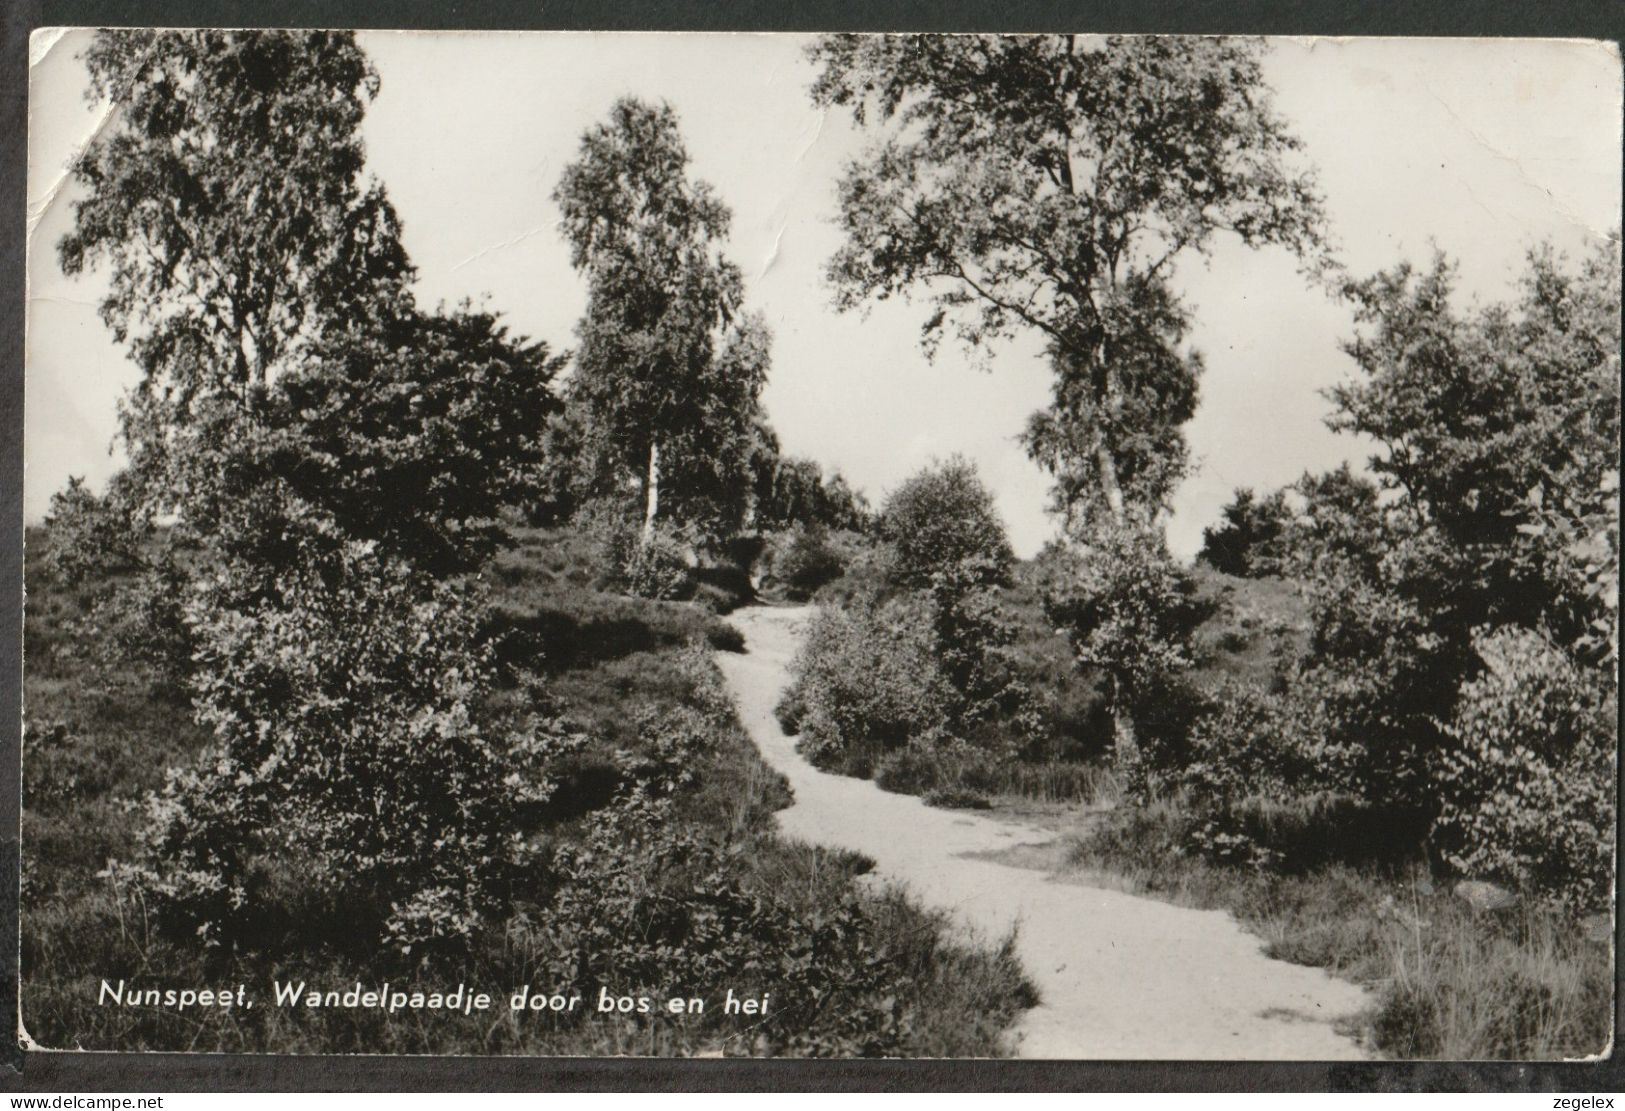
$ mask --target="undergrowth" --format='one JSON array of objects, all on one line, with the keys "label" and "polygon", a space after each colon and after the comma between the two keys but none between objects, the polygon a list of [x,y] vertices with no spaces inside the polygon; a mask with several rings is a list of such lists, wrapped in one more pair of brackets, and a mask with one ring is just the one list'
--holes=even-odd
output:
[{"label": "undergrowth", "polygon": [[[120,584],[104,577],[66,587],[29,568],[22,954],[24,1024],[38,1044],[60,1048],[242,1052],[888,1056],[996,1056],[1004,1029],[1035,1000],[1010,947],[971,944],[903,895],[858,884],[867,860],[779,840],[771,816],[790,801],[785,780],[766,766],[734,716],[708,652],[744,647],[709,605],[638,600],[599,590],[585,542],[568,530],[533,530],[492,565],[489,636],[499,662],[499,681],[482,713],[507,713],[543,685],[550,703],[589,739],[553,772],[561,785],[547,806],[514,819],[544,862],[514,882],[510,915],[484,923],[463,951],[419,956],[385,951],[346,928],[343,912],[312,915],[296,860],[265,878],[274,911],[246,944],[212,947],[162,931],[138,890],[112,882],[103,869],[128,852],[141,822],[139,799],[206,744],[181,685],[137,659],[108,649],[93,603]],[[393,984],[427,992],[466,988],[494,996],[492,1010],[472,1013],[274,1006],[273,980],[338,991]],[[101,981],[133,987],[245,987],[258,1007],[195,1009],[98,1005]],[[651,997],[662,1008],[669,995],[706,999],[702,1015],[597,1015],[598,988]],[[511,995],[523,989],[584,996],[574,1012],[510,1010]],[[722,1013],[727,988],[773,999],[766,1021]]]}]

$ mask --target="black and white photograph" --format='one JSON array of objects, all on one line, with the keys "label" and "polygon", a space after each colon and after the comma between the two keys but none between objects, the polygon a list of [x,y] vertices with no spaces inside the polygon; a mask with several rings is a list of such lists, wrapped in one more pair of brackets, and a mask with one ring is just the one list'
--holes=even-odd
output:
[{"label": "black and white photograph", "polygon": [[1022,1059],[1081,1061],[1587,1061],[1615,1044],[1621,314],[1621,57],[1616,43],[1574,39],[1231,37],[1131,34],[473,32],[45,27],[29,40],[19,1039],[32,1051],[560,1057]]}]

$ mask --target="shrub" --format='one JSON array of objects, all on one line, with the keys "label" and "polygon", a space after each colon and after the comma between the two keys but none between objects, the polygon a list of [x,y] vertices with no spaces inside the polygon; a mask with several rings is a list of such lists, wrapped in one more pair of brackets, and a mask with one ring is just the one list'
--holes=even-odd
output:
[{"label": "shrub", "polygon": [[237,598],[229,570],[188,603],[187,619],[199,644],[193,681],[198,721],[213,731],[213,744],[191,768],[173,771],[163,791],[151,797],[141,860],[113,871],[150,892],[169,926],[196,931],[208,942],[235,941],[275,908],[277,885],[296,867],[298,888],[347,921],[347,928],[417,954],[428,946],[466,943],[488,913],[501,907],[506,884],[530,854],[515,816],[546,801],[553,788],[546,765],[577,742],[535,716],[515,721],[502,733],[483,727],[472,715],[492,676],[489,650],[478,646],[479,606],[457,585],[425,580],[360,544],[349,544],[336,564],[284,572],[274,597]]},{"label": "shrub", "polygon": [[1313,791],[1323,770],[1330,772],[1328,756],[1304,727],[1302,718],[1287,700],[1253,685],[1231,684],[1222,687],[1212,698],[1211,710],[1194,721],[1177,781],[1198,803],[1221,810],[1248,796],[1282,800]]},{"label": "shrub", "polygon": [[1486,670],[1462,686],[1453,722],[1445,730],[1458,746],[1438,760],[1443,804],[1434,829],[1452,864],[1470,875],[1507,883],[1588,911],[1611,904],[1614,874],[1615,705],[1599,676],[1588,675],[1540,634],[1518,628],[1480,629],[1473,640]]},{"label": "shrub", "polygon": [[575,520],[582,533],[588,538],[600,575],[600,585],[620,589],[625,586],[625,570],[636,554],[639,545],[641,519],[636,504],[623,498],[604,497],[586,502],[577,512]]},{"label": "shrub", "polygon": [[1285,555],[1285,537],[1292,518],[1283,492],[1279,491],[1259,499],[1251,488],[1236,489],[1234,500],[1223,508],[1221,524],[1203,529],[1203,548],[1197,557],[1219,571],[1240,577],[1255,577],[1280,573]]},{"label": "shrub", "polygon": [[960,739],[941,735],[916,739],[904,747],[889,753],[877,763],[874,775],[877,785],[885,790],[902,794],[926,795],[934,791],[990,792],[996,790],[1002,778],[997,764],[985,751]]},{"label": "shrub", "polygon": [[648,538],[644,538],[642,517],[635,502],[614,498],[601,498],[587,503],[577,514],[582,531],[589,537],[600,572],[600,585],[652,600],[673,600],[688,597],[695,585],[688,557],[692,547],[687,536],[674,527],[659,522]]},{"label": "shrub", "polygon": [[1176,692],[1192,662],[1192,635],[1209,611],[1198,599],[1194,580],[1173,562],[1161,537],[1149,530],[1102,521],[1072,544],[1044,552],[1040,583],[1046,614],[1066,633],[1081,667],[1100,669],[1109,679],[1111,705],[1121,757],[1131,758],[1136,743],[1132,730],[1132,720]]},{"label": "shrub", "polygon": [[822,609],[812,622],[806,640],[791,665],[792,681],[781,701],[778,714],[788,731],[800,733],[799,750],[818,767],[834,768],[851,758],[861,765],[915,737],[941,729],[947,720],[953,695],[932,659],[929,634],[915,604],[903,598],[882,605],[861,604],[850,609]]},{"label": "shrub", "polygon": [[713,649],[733,653],[742,653],[746,651],[745,637],[739,629],[732,625],[719,621],[712,621],[707,624],[705,632],[706,641]]},{"label": "shrub", "polygon": [[775,581],[783,585],[785,596],[793,601],[806,601],[820,588],[840,576],[844,563],[831,545],[826,530],[819,526],[802,525],[793,530],[785,543],[775,548],[771,572]]},{"label": "shrub", "polygon": [[92,619],[101,624],[107,635],[96,642],[110,658],[106,662],[116,665],[120,659],[138,659],[152,665],[163,680],[177,685],[189,674],[196,645],[193,631],[186,621],[184,609],[189,587],[187,574],[173,558],[166,555],[149,563],[135,577],[119,582],[110,594],[95,607]]},{"label": "shrub", "polygon": [[692,592],[693,583],[687,558],[688,549],[685,543],[670,530],[657,527],[648,538],[638,543],[624,567],[623,574],[628,592],[637,597],[659,600],[675,600],[687,597]]},{"label": "shrub", "polygon": [[951,714],[954,729],[966,734],[997,720],[1022,739],[1029,740],[1042,730],[1042,714],[1028,686],[1018,677],[1010,649],[1016,638],[1016,626],[994,589],[976,584],[974,572],[967,575],[962,568],[951,568],[935,574],[930,588],[922,593],[929,611],[935,661],[957,696]]},{"label": "shrub", "polygon": [[[965,983],[965,957],[935,939],[935,925],[894,897],[870,898],[850,882],[866,865],[854,857],[786,846],[736,830],[730,838],[692,822],[694,794],[718,787],[704,778],[737,722],[731,700],[708,653],[690,646],[678,660],[687,691],[680,706],[639,719],[640,754],[622,757],[623,784],[612,804],[596,813],[581,842],[562,845],[552,860],[553,895],[533,916],[526,912],[509,926],[508,940],[531,979],[609,987],[618,994],[664,997],[678,993],[710,995],[711,1004],[700,1017],[629,1016],[621,1021],[654,1043],[655,1031],[679,1052],[691,1053],[725,1038],[729,1053],[869,1056],[908,1053],[921,1022],[920,988],[950,974]],[[1030,998],[1006,953],[1001,953],[983,1003],[1001,1017]],[[717,985],[731,985],[744,994],[770,993],[774,1004],[765,1016],[743,1028],[716,1004]]]},{"label": "shrub", "polygon": [[925,794],[923,801],[928,805],[946,809],[991,809],[991,803],[983,793],[966,788],[952,786],[935,788]]},{"label": "shrub", "polygon": [[879,533],[895,550],[892,573],[899,584],[916,588],[930,585],[934,576],[951,569],[983,586],[1007,582],[1015,559],[990,493],[980,480],[973,464],[957,455],[946,462],[921,470],[887,498],[879,517]]}]

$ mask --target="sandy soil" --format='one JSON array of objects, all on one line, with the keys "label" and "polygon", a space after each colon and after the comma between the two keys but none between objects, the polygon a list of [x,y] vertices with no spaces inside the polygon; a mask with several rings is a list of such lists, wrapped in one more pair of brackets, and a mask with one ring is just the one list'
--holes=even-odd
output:
[{"label": "sandy soil", "polygon": [[755,607],[738,610],[729,619],[746,635],[746,654],[718,654],[718,662],[737,700],[742,721],[768,763],[788,777],[796,802],[778,815],[783,832],[801,840],[861,852],[875,861],[879,878],[901,884],[925,904],[949,911],[971,935],[996,941],[1016,928],[1018,956],[1040,994],[1040,1004],[1026,1013],[1012,1033],[1016,1055],[1033,1058],[1296,1059],[1354,1059],[1367,1056],[1354,1041],[1334,1031],[1334,1024],[1364,1009],[1370,1001],[1362,989],[1315,969],[1268,959],[1259,941],[1224,912],[1198,911],[1064,879],[1007,861],[1048,860],[1053,854],[1035,850],[1056,840],[1054,832],[969,813],[927,807],[916,798],[884,792],[868,781],[822,773],[800,757],[772,714],[809,608]]}]

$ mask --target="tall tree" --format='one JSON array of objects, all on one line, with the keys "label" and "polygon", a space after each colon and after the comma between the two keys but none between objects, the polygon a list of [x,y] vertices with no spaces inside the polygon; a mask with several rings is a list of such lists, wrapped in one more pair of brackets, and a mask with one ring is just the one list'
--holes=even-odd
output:
[{"label": "tall tree", "polygon": [[1340,481],[1322,484],[1317,529],[1299,532],[1313,559],[1312,620],[1305,683],[1328,711],[1329,734],[1366,760],[1362,782],[1378,801],[1404,799],[1426,812],[1438,803],[1435,757],[1453,747],[1447,725],[1467,687],[1488,663],[1482,644],[1532,634],[1571,662],[1613,702],[1617,664],[1620,395],[1620,268],[1618,239],[1609,239],[1576,263],[1543,248],[1532,252],[1512,301],[1464,309],[1455,302],[1455,268],[1441,256],[1420,271],[1405,264],[1352,285],[1361,333],[1346,345],[1359,373],[1332,392],[1331,428],[1359,433],[1381,446],[1369,463],[1382,495]]},{"label": "tall tree", "polygon": [[580,345],[571,390],[589,416],[588,440],[595,449],[614,458],[621,473],[638,476],[647,539],[661,513],[717,533],[737,526],[749,501],[758,401],[769,361],[770,334],[758,316],[742,313],[743,285],[739,269],[721,255],[731,213],[706,183],[688,179],[688,157],[671,107],[625,98],[614,104],[608,121],[589,130],[555,192],[574,266],[589,277],[589,306],[578,330]]},{"label": "tall tree", "polygon": [[1194,412],[1199,361],[1180,350],[1189,327],[1189,312],[1168,282],[1176,258],[1208,250],[1216,233],[1228,230],[1250,245],[1281,244],[1318,265],[1323,261],[1322,212],[1311,176],[1288,165],[1299,144],[1272,109],[1254,41],[1177,37],[832,35],[809,48],[821,70],[811,92],[820,107],[849,107],[860,126],[875,117],[895,124],[847,169],[840,188],[840,214],[848,237],[828,267],[840,307],[920,292],[935,306],[921,337],[929,354],[947,333],[973,350],[1026,329],[1043,335],[1056,372],[1052,401],[1027,430],[1028,449],[1057,477],[1056,505],[1071,518],[1110,517],[1118,523],[1154,521],[1186,463],[1182,425]]},{"label": "tall tree", "polygon": [[500,539],[499,511],[533,482],[559,361],[468,306],[430,315],[415,308],[397,222],[380,186],[362,183],[361,115],[378,82],[350,35],[283,31],[102,32],[87,53],[94,94],[111,99],[114,113],[74,168],[87,193],[59,253],[67,271],[106,266],[113,280],[102,314],[143,372],[121,415],[132,462],[120,484],[147,515],[170,510],[203,550],[161,586],[181,597],[193,708],[214,741],[152,801],[146,846],[131,874],[155,899],[162,919],[208,941],[264,916],[267,861],[292,854],[359,929],[371,924],[414,953],[429,942],[466,941],[505,892],[525,846],[499,824],[516,791],[541,782],[545,744],[531,722],[487,721],[491,652],[481,633],[482,595],[468,575]]}]

